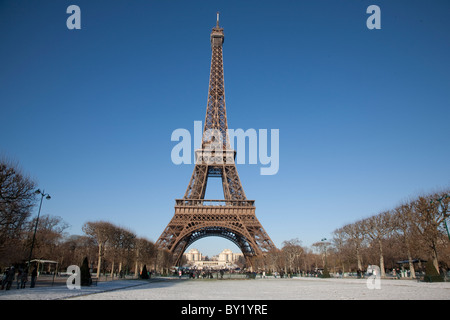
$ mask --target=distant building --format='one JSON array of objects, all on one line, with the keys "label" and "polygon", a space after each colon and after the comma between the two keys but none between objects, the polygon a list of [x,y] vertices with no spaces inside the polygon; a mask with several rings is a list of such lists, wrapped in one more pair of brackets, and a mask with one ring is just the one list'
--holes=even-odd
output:
[{"label": "distant building", "polygon": [[219,254],[218,259],[218,261],[224,261],[230,263],[234,263],[242,256],[243,258],[243,254],[241,253],[234,253],[229,249],[225,249]]},{"label": "distant building", "polygon": [[185,253],[184,254],[188,262],[192,262],[201,261],[203,260],[203,257],[201,253],[196,249],[192,249]]},{"label": "distant building", "polygon": [[184,253],[187,261],[187,266],[194,267],[198,269],[213,269],[234,268],[238,266],[236,264],[240,257],[244,257],[242,253],[234,253],[229,249],[224,249],[219,255],[213,256],[210,260],[206,261],[204,256],[202,254],[198,249],[190,249],[188,252]]}]

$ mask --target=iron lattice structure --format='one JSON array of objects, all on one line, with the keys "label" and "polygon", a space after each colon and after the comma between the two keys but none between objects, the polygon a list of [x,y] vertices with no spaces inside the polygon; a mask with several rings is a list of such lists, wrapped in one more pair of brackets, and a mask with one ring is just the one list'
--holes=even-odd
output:
[{"label": "iron lattice structure", "polygon": [[[201,149],[196,150],[196,161],[193,173],[183,199],[176,199],[175,214],[155,244],[160,248],[165,248],[175,255],[175,263],[179,265],[184,251],[195,241],[208,236],[216,236],[225,238],[236,244],[242,251],[247,261],[251,264],[253,258],[276,248],[272,241],[256,217],[254,200],[247,200],[234,161],[236,154],[230,147],[226,112],[222,50],[224,39],[223,28],[219,28],[219,20],[217,16],[217,24],[211,33],[211,45],[212,51],[208,100]],[[208,177],[221,177],[224,196],[224,200],[204,200]]]}]

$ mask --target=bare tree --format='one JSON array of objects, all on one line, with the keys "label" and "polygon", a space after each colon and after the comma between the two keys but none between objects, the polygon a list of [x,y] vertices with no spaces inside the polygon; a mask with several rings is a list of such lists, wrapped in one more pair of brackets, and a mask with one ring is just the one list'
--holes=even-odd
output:
[{"label": "bare tree", "polygon": [[105,252],[107,252],[108,259],[112,260],[111,261],[111,277],[114,278],[116,267],[116,261],[117,261],[119,257],[120,238],[120,234],[116,231],[117,227],[112,225],[109,236],[109,240],[105,249]]},{"label": "bare tree", "polygon": [[415,278],[415,270],[412,256],[412,252],[413,248],[415,235],[414,230],[414,221],[418,220],[414,215],[415,213],[412,209],[412,202],[406,202],[396,207],[393,211],[393,219],[394,229],[396,233],[400,236],[406,248],[407,257],[409,262],[409,266],[410,274],[411,278]]},{"label": "bare tree", "polygon": [[60,266],[62,269],[66,268],[70,265],[80,265],[84,257],[88,257],[88,261],[94,261],[97,252],[96,247],[96,242],[92,237],[80,235],[70,235],[61,241],[59,251],[60,252],[58,261]]},{"label": "bare tree", "polygon": [[437,210],[437,223],[439,224],[440,228],[445,226],[445,230],[442,231],[447,233],[448,240],[450,241],[450,235],[447,223],[446,221],[450,214],[450,190],[445,190],[443,191],[437,192],[431,195],[431,199],[430,204],[434,204]]},{"label": "bare tree", "polygon": [[[425,195],[419,196],[416,200],[412,202],[412,208],[415,212],[415,216],[416,218],[414,226],[421,237],[430,250],[433,263],[437,270],[439,271],[438,249],[438,241],[443,235],[442,225],[445,218],[445,214],[439,210],[439,209],[433,201],[440,194],[431,194],[429,195]],[[448,208],[448,199],[445,204]]]},{"label": "bare tree", "polygon": [[166,249],[159,249],[157,253],[156,268],[160,270],[160,272],[164,274],[168,274],[170,268],[173,264],[174,257],[173,254]]},{"label": "bare tree", "polygon": [[[58,251],[60,242],[63,239],[65,230],[70,226],[59,216],[42,215],[39,220],[36,231],[35,246],[35,256],[39,257],[43,257],[50,259],[57,260],[59,253]],[[36,223],[37,217],[28,222],[28,232],[30,241],[31,241]]]},{"label": "bare tree", "polygon": [[115,232],[118,234],[119,242],[119,256],[120,260],[119,273],[125,265],[128,271],[131,265],[132,261],[134,261],[134,256],[133,252],[135,245],[136,234],[128,229],[122,227],[120,228],[116,228]]},{"label": "bare tree", "polygon": [[325,266],[327,265],[327,255],[328,247],[332,244],[329,242],[324,240],[327,240],[325,239],[322,240],[314,243],[313,242],[312,246],[321,257],[322,259],[322,266],[325,270]]},{"label": "bare tree", "polygon": [[356,255],[357,263],[357,267],[359,270],[363,270],[362,263],[362,259],[361,250],[363,243],[365,240],[366,236],[364,232],[363,224],[362,220],[361,220],[354,223],[345,225],[341,229],[342,234],[343,238],[350,244],[354,251]]},{"label": "bare tree", "polygon": [[297,238],[289,240],[282,242],[283,246],[281,250],[284,256],[284,260],[286,261],[285,266],[285,272],[298,272],[300,268],[300,260],[305,250],[301,247],[301,241]]},{"label": "bare tree", "polygon": [[350,260],[351,262],[350,254],[351,250],[350,245],[348,241],[348,236],[344,230],[344,228],[337,228],[333,233],[333,237],[332,242],[335,249],[336,249],[337,263],[341,265],[342,272],[345,273],[345,263],[347,262],[350,268]]},{"label": "bare tree", "polygon": [[363,229],[366,235],[374,242],[378,245],[379,249],[379,256],[381,275],[383,277],[385,277],[385,268],[383,252],[383,240],[394,230],[394,225],[392,215],[390,211],[385,211],[378,214],[363,220],[362,223]]},{"label": "bare tree", "polygon": [[150,266],[155,264],[157,249],[154,243],[148,239],[142,238],[137,238],[135,246],[135,274],[138,275],[140,274],[144,265]]},{"label": "bare tree", "polygon": [[317,254],[313,253],[312,249],[310,248],[305,248],[305,251],[303,255],[303,260],[302,262],[304,271],[309,273],[313,271],[316,268],[318,268],[317,261],[318,257]]},{"label": "bare tree", "polygon": [[110,240],[114,230],[115,226],[109,222],[103,221],[97,221],[95,222],[87,222],[83,225],[82,230],[89,236],[93,238],[96,242],[98,246],[98,254],[97,275],[97,279],[100,275],[102,259],[103,254],[106,243]]},{"label": "bare tree", "polygon": [[18,247],[21,236],[32,209],[36,202],[35,188],[35,184],[30,178],[25,176],[17,166],[11,164],[4,160],[0,160],[0,257],[1,263],[10,263],[11,258],[20,258],[5,254],[7,250],[10,254],[15,252],[10,249]]}]

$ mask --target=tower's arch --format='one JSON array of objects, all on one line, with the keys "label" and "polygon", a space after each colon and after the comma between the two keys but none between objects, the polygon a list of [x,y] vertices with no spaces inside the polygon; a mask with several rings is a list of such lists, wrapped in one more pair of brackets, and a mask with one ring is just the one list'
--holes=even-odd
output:
[{"label": "tower's arch", "polygon": [[194,228],[181,237],[179,241],[175,242],[171,251],[176,255],[176,265],[180,264],[183,253],[194,243],[199,240],[208,237],[220,237],[228,240],[234,243],[241,251],[248,262],[258,253],[258,247],[244,236],[241,231],[236,228],[231,228],[223,226],[211,226],[201,225],[195,228]]}]

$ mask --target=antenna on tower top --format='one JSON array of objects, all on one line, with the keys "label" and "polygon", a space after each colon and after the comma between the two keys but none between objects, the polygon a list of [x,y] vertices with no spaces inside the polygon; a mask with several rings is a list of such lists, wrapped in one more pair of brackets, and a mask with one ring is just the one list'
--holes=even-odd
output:
[{"label": "antenna on tower top", "polygon": [[217,28],[219,28],[219,12],[217,12]]}]

